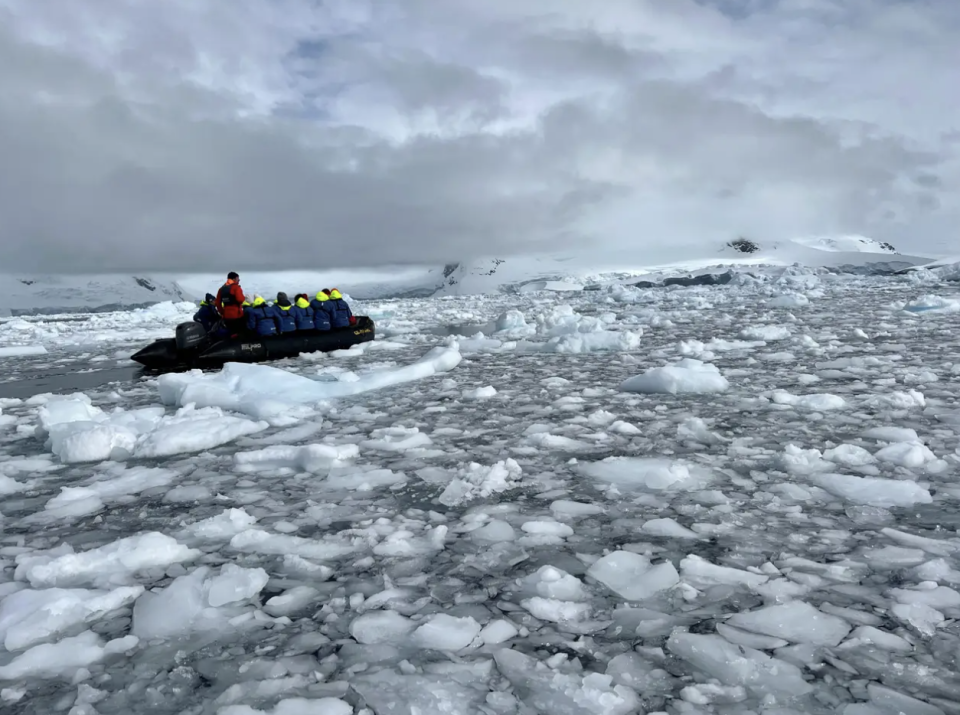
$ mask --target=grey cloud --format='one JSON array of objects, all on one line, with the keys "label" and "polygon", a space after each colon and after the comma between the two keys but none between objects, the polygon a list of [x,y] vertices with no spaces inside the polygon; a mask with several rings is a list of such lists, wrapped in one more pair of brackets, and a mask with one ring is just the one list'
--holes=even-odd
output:
[{"label": "grey cloud", "polygon": [[[559,228],[553,215],[567,202],[567,193],[586,184],[578,179],[553,180],[535,141],[477,135],[452,140],[420,139],[395,147],[383,141],[352,147],[353,170],[333,169],[334,159],[343,164],[344,147],[324,148],[318,129],[305,136],[321,148],[308,149],[298,139],[306,130],[292,123],[192,121],[185,117],[148,122],[112,95],[81,110],[66,112],[62,106],[41,107],[12,95],[0,100],[0,152],[5,158],[0,226],[5,238],[5,267],[59,270],[122,270],[152,266],[155,270],[220,269],[225,261],[243,268],[277,268],[308,264],[320,266],[444,259],[481,252],[513,250],[518,235],[527,239],[546,238]],[[22,48],[16,67],[37,59],[38,50]]]},{"label": "grey cloud", "polygon": [[[643,82],[623,94],[621,99],[600,112],[585,104],[571,103],[550,112],[543,123],[547,143],[571,148],[570,162],[581,161],[612,143],[625,165],[607,175],[590,175],[593,180],[611,179],[632,164],[657,167],[654,184],[659,197],[685,197],[689,203],[678,201],[674,211],[668,206],[645,206],[634,213],[638,223],[657,215],[656,229],[689,238],[699,232],[701,239],[762,227],[756,230],[776,231],[778,222],[799,233],[829,230],[862,231],[880,228],[877,209],[893,204],[907,211],[925,212],[939,207],[926,193],[904,185],[901,177],[938,163],[938,156],[909,148],[891,138],[867,139],[856,145],[844,146],[839,136],[827,126],[810,119],[774,119],[753,108],[733,101],[711,99],[689,88],[662,82]],[[621,178],[622,187],[643,185],[642,177],[628,176]],[[700,216],[689,216],[690,201],[698,201]]]},{"label": "grey cloud", "polygon": [[[359,76],[358,81],[371,80],[381,83],[395,99],[399,100],[401,109],[416,111],[428,108],[435,108],[459,110],[465,105],[478,108],[485,113],[495,113],[500,106],[504,90],[502,83],[471,68],[447,62],[438,61],[421,51],[409,51],[401,53],[394,53],[369,61],[369,76]],[[363,61],[360,57],[348,55],[347,59]]]},{"label": "grey cloud", "polygon": [[609,37],[585,30],[577,31],[559,31],[549,34],[518,33],[520,37],[508,36],[509,41],[501,43],[501,51],[504,57],[533,77],[563,78],[568,81],[573,78],[596,79],[600,78],[605,82],[631,81],[642,75],[646,76],[653,72],[666,69],[667,63],[663,56],[653,52],[628,48]]},{"label": "grey cloud", "polygon": [[[911,148],[895,136],[865,136],[851,144],[832,123],[808,117],[774,117],[747,103],[722,98],[724,76],[683,83],[651,79],[669,68],[667,57],[585,30],[529,28],[511,20],[452,31],[444,47],[417,47],[409,25],[385,28],[399,34],[396,48],[373,36],[351,41],[331,38],[314,46],[317,64],[290,54],[293,35],[273,37],[279,63],[296,72],[296,87],[276,87],[278,102],[295,102],[311,97],[294,116],[237,116],[244,99],[236,87],[176,82],[154,66],[143,68],[140,84],[84,61],[84,57],[29,43],[0,28],[0,228],[4,270],[95,271],[116,270],[215,271],[441,262],[472,256],[542,250],[590,240],[592,245],[634,245],[640,226],[643,240],[660,243],[675,236],[711,241],[737,231],[786,223],[798,230],[837,226],[890,232],[883,212],[897,220],[938,209],[937,193],[950,191],[935,154]],[[591,81],[606,94],[602,102],[590,93],[550,103],[526,126],[490,132],[487,124],[516,117],[515,96],[543,79],[551,90],[564,87],[568,83]],[[379,109],[403,117],[431,113],[454,132],[384,135],[362,125],[363,109]],[[164,66],[196,68],[196,37],[172,53]],[[336,117],[340,125],[310,120],[311,112],[338,114],[338,91],[356,103],[353,114]],[[447,56],[443,48],[464,38],[463,52]],[[480,62],[484,37],[489,49],[487,66]]]}]

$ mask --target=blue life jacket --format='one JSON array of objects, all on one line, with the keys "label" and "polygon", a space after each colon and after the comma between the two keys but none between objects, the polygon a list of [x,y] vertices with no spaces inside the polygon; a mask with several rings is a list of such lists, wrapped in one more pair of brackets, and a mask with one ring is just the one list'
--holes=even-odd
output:
[{"label": "blue life jacket", "polygon": [[200,323],[204,330],[210,332],[211,328],[221,319],[214,305],[215,298],[212,294],[207,294],[205,300],[200,303],[200,307],[193,317],[194,321]]},{"label": "blue life jacket", "polygon": [[309,302],[302,298],[299,298],[291,310],[296,323],[296,329],[299,331],[311,331],[316,329],[314,318],[314,311]]},{"label": "blue life jacket", "polygon": [[[325,300],[321,301],[318,297],[311,301],[310,306],[313,309],[315,329],[319,331],[327,331],[331,329],[332,313],[329,303],[329,297],[323,296]],[[318,293],[318,296],[323,294]]]},{"label": "blue life jacket", "polygon": [[340,295],[339,291],[331,291],[331,297],[329,301],[332,310],[331,321],[332,329],[345,328],[350,326],[350,319],[352,316],[352,312],[349,306],[346,302]]},{"label": "blue life jacket", "polygon": [[293,306],[286,306],[274,305],[273,307],[277,321],[279,332],[283,334],[295,332],[297,328],[295,317],[292,312]]},{"label": "blue life jacket", "polygon": [[248,329],[260,336],[276,335],[278,332],[278,321],[273,307],[262,302],[246,308],[245,313]]}]

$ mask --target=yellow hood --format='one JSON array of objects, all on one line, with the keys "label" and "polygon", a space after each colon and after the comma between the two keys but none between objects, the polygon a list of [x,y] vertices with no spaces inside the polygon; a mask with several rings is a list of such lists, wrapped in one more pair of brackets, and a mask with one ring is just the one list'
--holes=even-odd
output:
[{"label": "yellow hood", "polygon": [[324,302],[329,300],[329,296],[321,291],[320,291],[315,295],[316,300],[321,301],[319,302]]},{"label": "yellow hood", "polygon": [[254,300],[252,306],[257,307],[265,304],[265,302],[266,302],[264,298],[260,296],[256,296]]},{"label": "yellow hood", "polygon": [[342,295],[340,291],[336,289],[333,289],[330,294],[330,298],[333,299],[342,299]]},{"label": "yellow hood", "polygon": [[305,308],[309,307],[309,302],[302,297],[299,297],[296,302],[296,306],[300,308]]}]

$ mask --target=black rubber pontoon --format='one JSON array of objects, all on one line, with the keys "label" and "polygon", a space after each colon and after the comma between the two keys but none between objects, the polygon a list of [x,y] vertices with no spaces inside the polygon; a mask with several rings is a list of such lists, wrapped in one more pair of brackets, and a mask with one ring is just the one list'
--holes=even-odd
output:
[{"label": "black rubber pontoon", "polygon": [[192,322],[177,326],[177,337],[158,340],[132,355],[131,359],[150,369],[158,370],[188,367],[216,367],[228,362],[254,363],[287,358],[310,352],[327,352],[348,348],[356,344],[370,341],[375,338],[375,324],[368,316],[358,316],[356,326],[319,332],[308,331],[269,336],[248,336],[230,339],[212,339],[204,333],[198,323]]}]

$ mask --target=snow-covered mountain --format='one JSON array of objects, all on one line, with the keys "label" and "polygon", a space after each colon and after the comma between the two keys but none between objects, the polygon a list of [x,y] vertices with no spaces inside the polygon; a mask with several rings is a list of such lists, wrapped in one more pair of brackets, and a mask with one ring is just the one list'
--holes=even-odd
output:
[{"label": "snow-covered mountain", "polygon": [[419,295],[465,295],[536,290],[578,290],[587,285],[627,280],[634,278],[661,279],[673,276],[724,272],[728,270],[773,268],[799,264],[805,266],[854,273],[889,273],[930,262],[930,257],[900,254],[892,245],[861,236],[801,237],[792,241],[769,243],[740,239],[726,243],[713,253],[703,252],[700,256],[669,263],[652,264],[641,251],[622,251],[600,257],[593,253],[492,258],[448,265],[442,269],[428,271],[419,287]]},{"label": "snow-covered mountain", "polygon": [[[853,273],[893,272],[930,263],[933,256],[902,255],[894,246],[861,236],[818,236],[773,243],[741,238],[678,261],[658,263],[648,248],[599,252],[588,250],[553,254],[487,258],[439,266],[407,266],[364,270],[243,273],[243,285],[246,293],[273,296],[279,291],[313,293],[321,288],[336,286],[353,298],[366,299],[494,294],[546,290],[563,291],[580,290],[586,286],[641,278],[653,281],[676,276],[799,265]],[[192,274],[171,276],[22,276],[0,275],[0,314],[54,313],[142,306],[169,300],[194,300],[220,287],[224,275]]]},{"label": "snow-covered mountain", "polygon": [[929,260],[929,257],[902,255],[893,245],[862,236],[847,235],[843,236],[822,236],[802,237],[780,242],[764,242],[741,238],[726,243],[718,252],[725,260],[736,262],[744,261],[773,265],[794,264],[821,267],[835,267],[846,264],[852,265],[882,262],[900,262],[911,265]]},{"label": "snow-covered mountain", "polygon": [[81,312],[99,312],[121,308],[141,307],[165,301],[195,300],[196,295],[185,289],[176,281],[149,276],[107,275],[22,275],[0,274],[0,315],[43,314]]},{"label": "snow-covered mountain", "polygon": [[788,243],[822,251],[833,252],[883,254],[899,254],[895,247],[889,243],[858,235],[843,235],[839,236],[821,236],[801,237],[793,239]]},{"label": "snow-covered mountain", "polygon": [[927,263],[934,257],[900,253],[893,245],[866,237],[852,235],[803,237],[781,242],[764,242],[741,238],[727,243],[718,250],[715,256],[652,267],[650,272],[691,271],[699,272],[723,270],[745,266],[760,267],[771,267],[795,265],[855,273],[890,273]]}]

